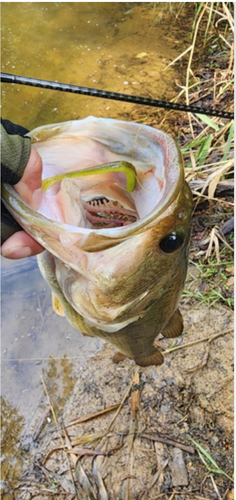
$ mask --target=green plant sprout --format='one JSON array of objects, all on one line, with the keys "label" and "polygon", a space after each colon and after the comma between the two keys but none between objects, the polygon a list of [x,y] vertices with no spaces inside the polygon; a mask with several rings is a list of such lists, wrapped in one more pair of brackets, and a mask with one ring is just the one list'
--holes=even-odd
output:
[{"label": "green plant sprout", "polygon": [[189,436],[190,441],[194,444],[197,449],[200,458],[205,466],[209,472],[215,473],[223,475],[229,479],[230,481],[234,482],[234,479],[231,477],[221,469],[219,467],[215,461],[211,456],[200,444],[195,441],[190,437]]}]

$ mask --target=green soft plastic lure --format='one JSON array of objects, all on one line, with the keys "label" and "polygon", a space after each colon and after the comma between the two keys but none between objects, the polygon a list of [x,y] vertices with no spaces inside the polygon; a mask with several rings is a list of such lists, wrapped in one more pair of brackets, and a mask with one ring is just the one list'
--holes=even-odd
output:
[{"label": "green soft plastic lure", "polygon": [[79,170],[74,171],[59,175],[44,179],[42,182],[42,187],[43,191],[47,191],[53,184],[65,178],[75,178],[85,176],[114,172],[122,172],[126,174],[127,178],[127,191],[132,192],[136,185],[136,181],[137,175],[135,167],[131,163],[123,161],[113,162],[85,169]]}]

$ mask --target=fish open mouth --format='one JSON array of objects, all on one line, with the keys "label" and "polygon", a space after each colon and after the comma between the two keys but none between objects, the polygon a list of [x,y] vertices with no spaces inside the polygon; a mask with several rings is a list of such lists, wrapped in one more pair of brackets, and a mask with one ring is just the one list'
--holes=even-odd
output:
[{"label": "fish open mouth", "polygon": [[39,207],[30,206],[8,185],[4,186],[5,190],[4,199],[8,208],[22,227],[44,247],[70,264],[81,260],[76,253],[81,249],[87,252],[95,252],[111,248],[117,244],[154,226],[158,217],[166,212],[182,190],[184,179],[184,173],[181,156],[172,138],[158,129],[130,122],[91,117],[85,119],[39,127],[29,133],[34,150],[41,156],[43,164],[42,187],[43,193]]},{"label": "fish open mouth", "polygon": [[36,213],[60,225],[53,224],[54,230],[59,236],[67,234],[70,241],[79,240],[81,246],[85,247],[87,238],[94,242],[97,237],[100,246],[104,236],[106,241],[130,235],[134,227],[136,231],[148,224],[152,224],[156,215],[172,202],[182,185],[183,175],[179,153],[172,138],[157,129],[134,123],[90,117],[83,120],[41,127],[31,132],[33,147],[41,155],[43,162],[43,199]]},{"label": "fish open mouth", "polygon": [[111,163],[80,170],[69,172],[43,180],[43,190],[46,191],[50,188],[54,189],[53,183],[55,186],[55,195],[53,205],[58,207],[61,220],[66,223],[81,227],[97,229],[108,228],[120,228],[134,223],[139,219],[139,215],[136,203],[133,196],[137,180],[137,173],[134,166],[127,162],[117,162]]},{"label": "fish open mouth", "polygon": [[104,227],[108,228],[121,227],[126,226],[133,223],[137,221],[138,215],[135,211],[129,210],[120,204],[118,201],[110,200],[105,197],[98,197],[91,200],[87,202],[83,202],[83,206],[86,211],[87,221],[95,228],[100,228]]}]

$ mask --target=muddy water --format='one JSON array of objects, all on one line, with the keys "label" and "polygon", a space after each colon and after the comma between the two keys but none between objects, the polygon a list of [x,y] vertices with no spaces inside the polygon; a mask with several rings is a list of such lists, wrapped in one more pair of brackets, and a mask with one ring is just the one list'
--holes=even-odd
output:
[{"label": "muddy water", "polygon": [[[177,23],[169,18],[169,5],[120,3],[35,3],[15,3],[14,8],[8,3],[2,5],[2,71],[15,74],[82,85],[90,87],[166,99],[172,98],[178,91],[175,81],[181,83],[181,76],[172,68],[163,74],[164,68],[188,46],[189,42],[187,35],[185,41]],[[70,94],[15,85],[2,84],[2,100],[3,116],[30,128],[48,123],[83,118],[91,114],[98,116],[118,118],[124,117],[124,113],[130,113],[135,105],[119,103],[92,97],[78,96]],[[169,29],[171,21],[171,35]]]},{"label": "muddy water", "polygon": [[[165,67],[189,46],[188,31],[184,34],[170,9],[170,3],[58,3],[13,3],[2,3],[2,72],[80,85],[84,86],[169,100],[179,92],[176,83],[183,84],[182,74],[172,67],[164,73]],[[27,450],[33,446],[33,436],[35,440],[47,416],[48,404],[43,386],[42,377],[53,400],[54,407],[59,411],[70,395],[79,372],[89,358],[101,345],[101,340],[85,338],[69,326],[65,320],[56,316],[52,310],[50,293],[39,273],[35,257],[14,263],[2,258],[2,365],[3,457],[5,461],[3,468],[3,479],[9,485],[20,477],[22,464],[26,458]],[[90,115],[131,120],[135,105],[16,85],[2,84],[2,116],[30,129],[44,124],[83,118]]]}]

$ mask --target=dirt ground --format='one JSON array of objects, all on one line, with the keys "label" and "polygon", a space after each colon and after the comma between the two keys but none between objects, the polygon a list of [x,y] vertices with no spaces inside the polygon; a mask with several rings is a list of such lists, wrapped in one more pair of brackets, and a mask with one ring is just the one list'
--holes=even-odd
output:
[{"label": "dirt ground", "polygon": [[[185,301],[180,304],[185,324],[184,334],[174,343],[181,348],[165,354],[165,363],[159,367],[138,368],[133,361],[126,360],[115,366],[111,359],[116,349],[106,343],[102,350],[92,358],[82,371],[62,419],[57,420],[48,393],[51,418],[47,420],[34,445],[32,465],[19,482],[14,498],[22,500],[68,499],[151,500],[157,499],[170,500],[209,500],[214,499],[233,500],[233,483],[231,479],[233,472],[233,317],[231,310],[221,306],[208,308],[198,304],[193,305]],[[83,423],[72,423],[77,420],[123,402],[122,407],[108,412],[87,420]],[[203,454],[204,464],[191,438],[200,445],[217,464],[211,464]],[[164,339],[159,335],[158,340],[163,349],[167,350],[174,342]],[[217,465],[221,473],[213,472]]]}]

